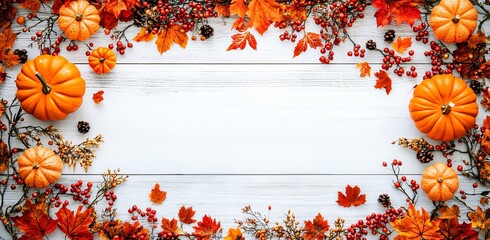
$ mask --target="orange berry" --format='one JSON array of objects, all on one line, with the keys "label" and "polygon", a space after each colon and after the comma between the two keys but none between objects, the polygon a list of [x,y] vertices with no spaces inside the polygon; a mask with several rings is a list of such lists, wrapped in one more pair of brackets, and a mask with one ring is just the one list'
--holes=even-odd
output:
[{"label": "orange berry", "polygon": [[24,25],[25,23],[25,17],[23,16],[19,16],[16,21],[19,25]]}]

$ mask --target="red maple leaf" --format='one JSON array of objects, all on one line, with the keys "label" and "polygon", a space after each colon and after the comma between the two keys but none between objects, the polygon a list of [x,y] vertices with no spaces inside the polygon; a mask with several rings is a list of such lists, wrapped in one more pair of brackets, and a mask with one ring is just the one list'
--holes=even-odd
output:
[{"label": "red maple leaf", "polygon": [[160,185],[157,183],[156,183],[150,193],[149,196],[150,199],[153,203],[160,204],[166,199],[166,196],[167,192],[160,190]]},{"label": "red maple leaf", "polygon": [[483,121],[483,127],[486,129],[490,129],[490,116],[487,116]]},{"label": "red maple leaf", "polygon": [[372,0],[372,5],[378,9],[375,14],[377,21],[377,26],[385,26],[391,23],[393,17],[398,26],[403,23],[407,23],[412,26],[416,19],[420,19],[420,11],[418,7],[420,1],[416,0]]},{"label": "red maple leaf", "polygon": [[255,50],[256,50],[257,44],[256,40],[253,34],[251,34],[249,30],[245,30],[247,31],[241,31],[238,33],[232,36],[233,41],[227,49],[227,51],[239,49],[243,50],[246,46],[247,44]]},{"label": "red maple leaf", "polygon": [[132,223],[130,222],[124,222],[123,226],[124,236],[126,236],[121,238],[123,239],[148,239],[150,234],[147,228],[146,228],[137,221]]},{"label": "red maple leaf", "polygon": [[217,219],[213,219],[209,216],[205,215],[200,222],[197,223],[197,226],[193,226],[194,232],[191,234],[196,237],[197,240],[207,240],[211,239],[213,235],[217,233],[220,229],[221,228],[220,223],[215,220]]},{"label": "red maple leaf", "polygon": [[65,206],[67,205],[63,205],[63,207],[59,209],[56,215],[58,219],[58,226],[61,231],[66,234],[69,239],[86,240],[90,240],[94,238],[93,234],[89,231],[89,225],[94,221],[92,214],[94,208],[89,208],[82,212],[83,205],[78,206],[77,212],[72,211]]},{"label": "red maple leaf", "polygon": [[71,2],[76,0],[54,0],[52,5],[52,9],[54,14],[58,14],[60,9],[63,5],[67,5]]},{"label": "red maple leaf", "polygon": [[346,192],[345,196],[342,192],[338,191],[338,199],[336,202],[341,206],[346,207],[355,206],[359,206],[365,203],[366,201],[366,195],[364,194],[360,194],[361,189],[357,186],[352,187],[348,184],[346,188]]},{"label": "red maple leaf", "polygon": [[478,232],[474,230],[471,228],[471,224],[467,223],[464,223],[464,222],[460,224],[457,217],[455,218],[445,220],[441,220],[439,227],[439,232],[447,239],[455,240],[459,240],[478,239]]},{"label": "red maple leaf", "polygon": [[185,224],[191,224],[195,222],[197,221],[192,217],[195,215],[195,212],[192,207],[186,208],[184,207],[186,206],[182,206],[180,209],[178,214],[180,222],[184,223]]},{"label": "red maple leaf", "polygon": [[319,213],[318,214],[311,222],[310,220],[306,221],[305,220],[304,231],[301,237],[304,239],[315,240],[321,240],[325,239],[325,234],[329,229],[329,225],[327,220],[325,220],[323,216]]},{"label": "red maple leaf", "polygon": [[294,53],[293,58],[301,54],[301,53],[306,51],[308,47],[316,49],[318,47],[322,47],[323,45],[319,34],[311,32],[307,32],[301,40],[299,40],[294,50]]},{"label": "red maple leaf", "polygon": [[94,103],[98,104],[104,100],[103,93],[104,95],[104,91],[101,90],[99,91],[95,93],[94,93],[92,98],[94,102]]},{"label": "red maple leaf", "polygon": [[375,76],[378,78],[374,87],[378,89],[383,88],[385,88],[386,93],[389,94],[392,88],[392,81],[391,79],[385,71],[381,70],[379,72],[375,73]]},{"label": "red maple leaf", "polygon": [[161,226],[164,231],[168,231],[172,233],[173,233],[177,232],[178,228],[178,221],[175,219],[170,220],[166,218],[162,218],[162,224]]},{"label": "red maple leaf", "polygon": [[57,220],[53,219],[48,215],[47,211],[47,207],[44,203],[40,203],[32,204],[30,200],[31,199],[27,199],[23,207],[23,211],[21,216],[13,217],[12,216],[11,220],[16,228],[20,231],[24,233],[18,240],[43,240],[46,235],[56,230],[57,224]]}]

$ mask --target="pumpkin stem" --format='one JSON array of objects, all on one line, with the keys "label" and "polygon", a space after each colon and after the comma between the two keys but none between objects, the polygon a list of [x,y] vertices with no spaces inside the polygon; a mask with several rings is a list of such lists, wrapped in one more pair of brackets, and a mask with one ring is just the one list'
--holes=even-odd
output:
[{"label": "pumpkin stem", "polygon": [[443,179],[442,178],[438,178],[437,181],[438,183],[442,183],[443,181]]},{"label": "pumpkin stem", "polygon": [[460,20],[460,16],[458,15],[457,15],[453,18],[452,17],[452,22],[456,24],[457,22],[458,24]]},{"label": "pumpkin stem", "polygon": [[42,84],[43,88],[42,86],[42,92],[45,94],[49,94],[51,90],[51,86],[48,85],[45,80],[43,76],[38,72],[36,72],[35,75]]},{"label": "pumpkin stem", "polygon": [[105,62],[105,58],[101,58],[99,59],[100,63],[104,63]]},{"label": "pumpkin stem", "polygon": [[452,108],[456,105],[452,102],[449,102],[449,103],[442,105],[441,108],[442,114],[446,115],[450,113]]},{"label": "pumpkin stem", "polygon": [[33,168],[34,169],[39,169],[39,165],[36,163],[34,163]]},{"label": "pumpkin stem", "polygon": [[79,13],[78,12],[75,18],[76,21],[81,21],[83,19],[83,15]]}]

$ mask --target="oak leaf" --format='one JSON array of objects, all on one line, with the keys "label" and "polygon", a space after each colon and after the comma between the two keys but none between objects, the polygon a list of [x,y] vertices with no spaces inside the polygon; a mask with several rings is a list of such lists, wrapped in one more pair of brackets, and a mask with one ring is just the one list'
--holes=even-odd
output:
[{"label": "oak leaf", "polygon": [[342,192],[338,191],[338,200],[336,201],[339,205],[344,207],[359,206],[365,203],[366,201],[366,195],[364,194],[360,194],[361,190],[357,185],[353,187],[349,186],[348,184],[346,188],[346,192],[345,196]]},{"label": "oak leaf", "polygon": [[228,48],[227,47],[227,51],[239,49],[243,50],[246,46],[248,41],[248,45],[253,49],[256,50],[257,46],[257,43],[255,38],[253,34],[251,34],[249,30],[245,30],[247,31],[240,32],[232,36],[232,42]]},{"label": "oak leaf", "polygon": [[56,215],[58,219],[58,226],[61,231],[66,234],[69,239],[84,240],[89,240],[94,239],[93,235],[90,231],[89,225],[94,221],[92,214],[94,208],[89,208],[82,212],[82,205],[78,206],[76,213],[67,208],[64,204],[63,207],[59,209]]},{"label": "oak leaf", "polygon": [[179,211],[178,215],[180,222],[184,223],[185,224],[191,224],[197,221],[194,219],[193,218],[195,214],[195,212],[192,207],[187,208],[184,206],[182,206]]},{"label": "oak leaf", "polygon": [[152,34],[148,29],[143,27],[139,32],[133,39],[134,40],[138,42],[143,41],[147,42],[151,41],[157,36],[156,34]]},{"label": "oak leaf", "polygon": [[422,239],[431,239],[435,240],[444,238],[439,232],[439,227],[440,221],[439,219],[431,221],[429,214],[423,207],[420,211],[415,209],[415,207],[411,202],[404,217],[395,220],[390,222],[393,228],[398,232],[398,236],[395,237],[395,240]]},{"label": "oak leaf", "polygon": [[159,204],[163,203],[163,202],[166,198],[166,196],[167,192],[163,191],[160,190],[160,185],[157,183],[155,183],[154,187],[151,191],[149,195],[150,200],[154,203]]},{"label": "oak leaf", "polygon": [[249,8],[247,14],[250,18],[249,22],[249,26],[254,28],[262,35],[268,28],[272,21],[273,22],[281,21],[283,17],[279,12],[280,6],[275,0],[251,0],[248,6]]},{"label": "oak leaf", "polygon": [[210,240],[213,236],[215,234],[219,231],[221,227],[220,222],[215,219],[213,219],[209,216],[205,215],[200,222],[197,223],[197,226],[193,226],[194,232],[191,234],[196,237],[197,240]]},{"label": "oak leaf", "polygon": [[229,12],[233,15],[237,14],[240,18],[244,18],[246,16],[247,12],[250,9],[245,5],[245,1],[243,0],[232,0],[230,5],[229,8]]},{"label": "oak leaf", "polygon": [[458,218],[453,218],[451,219],[441,220],[440,225],[439,224],[440,229],[439,231],[444,238],[442,239],[455,240],[477,240],[478,238],[479,233],[471,228],[471,224],[467,223],[464,222],[460,224],[458,220]]},{"label": "oak leaf", "polygon": [[392,89],[392,81],[391,79],[385,71],[381,70],[379,72],[375,73],[375,76],[378,78],[374,87],[377,89],[385,88],[385,90],[388,96]]},{"label": "oak leaf", "polygon": [[175,219],[170,220],[166,218],[162,218],[162,222],[161,227],[164,231],[167,231],[173,233],[177,233],[178,231],[178,221]]},{"label": "oak leaf", "polygon": [[392,48],[399,53],[402,54],[412,45],[412,42],[411,37],[407,37],[401,38],[403,37],[398,37],[397,40],[392,43]]},{"label": "oak leaf", "polygon": [[10,219],[15,227],[20,231],[24,233],[18,240],[43,240],[46,235],[56,230],[57,226],[57,220],[53,219],[48,215],[47,211],[47,207],[43,202],[34,204],[33,205],[30,199],[26,199],[21,216],[13,217]]},{"label": "oak leaf", "polygon": [[309,220],[304,222],[304,231],[301,237],[304,239],[315,240],[323,240],[325,236],[325,234],[329,229],[329,225],[327,220],[325,220],[323,216],[319,213],[318,214],[312,221]]},{"label": "oak leaf", "polygon": [[159,31],[158,37],[156,42],[158,50],[161,54],[169,50],[171,46],[175,43],[179,45],[183,48],[185,48],[187,44],[188,40],[188,35],[184,32],[180,32],[181,28],[179,25],[175,25],[168,29],[163,29]]},{"label": "oak leaf", "polygon": [[10,69],[14,66],[19,64],[20,63],[19,56],[14,54],[12,50],[11,52],[10,48],[9,50],[5,56],[4,57],[2,61],[4,65]]},{"label": "oak leaf", "polygon": [[95,104],[98,104],[104,100],[103,93],[104,95],[104,91],[101,90],[99,91],[95,93],[94,93],[92,98]]},{"label": "oak leaf", "polygon": [[414,24],[415,20],[420,19],[420,11],[418,7],[419,3],[419,0],[399,0],[395,1],[389,0],[372,0],[372,5],[378,9],[374,15],[376,18],[378,27],[383,26],[389,25],[393,19],[399,25],[403,23],[407,23],[411,26]]},{"label": "oak leaf", "polygon": [[318,47],[322,47],[323,45],[319,34],[311,32],[307,32],[301,40],[299,40],[294,50],[294,53],[293,58],[301,54],[301,53],[306,51],[308,47],[316,49]]},{"label": "oak leaf", "polygon": [[224,237],[224,240],[245,240],[245,239],[241,230],[239,229],[241,228],[230,228],[227,233],[227,236]]},{"label": "oak leaf", "polygon": [[370,65],[366,62],[359,62],[355,67],[360,69],[360,77],[372,76],[371,75],[371,69]]}]

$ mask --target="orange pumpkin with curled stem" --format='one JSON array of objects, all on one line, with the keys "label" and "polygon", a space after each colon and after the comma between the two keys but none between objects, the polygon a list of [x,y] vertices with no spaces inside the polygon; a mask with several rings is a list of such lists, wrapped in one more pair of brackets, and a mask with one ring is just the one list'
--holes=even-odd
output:
[{"label": "orange pumpkin with curled stem", "polygon": [[422,174],[421,186],[423,190],[432,201],[445,201],[449,200],[453,197],[459,186],[459,182],[457,174],[455,170],[447,166],[446,164],[438,162],[433,165],[426,168]]},{"label": "orange pumpkin with curled stem", "polygon": [[423,80],[414,90],[413,97],[409,104],[410,115],[418,129],[429,137],[435,140],[446,141],[450,141],[464,136],[468,130],[474,126],[478,112],[478,106],[476,102],[476,95],[465,81],[450,74],[437,75],[429,79]]},{"label": "orange pumpkin with curled stem", "polygon": [[91,5],[88,1],[84,0],[71,1],[68,5],[62,5],[59,11],[59,15],[58,24],[60,29],[64,32],[68,39],[75,40],[84,41],[97,32],[100,26],[100,17],[98,11],[95,6]]},{"label": "orange pumpkin with curled stem", "polygon": [[429,25],[432,27],[436,38],[449,43],[457,43],[465,41],[469,38],[477,26],[478,13],[471,2],[468,0],[441,0],[439,4],[433,8],[430,17]]},{"label": "orange pumpkin with curled stem", "polygon": [[88,58],[89,66],[92,68],[95,73],[100,74],[104,74],[108,73],[115,67],[117,58],[113,51],[108,48],[104,47],[100,47],[96,49],[92,51],[92,52]]},{"label": "orange pumpkin with curled stem", "polygon": [[41,146],[37,146],[26,150],[24,152],[18,159],[18,172],[25,184],[31,187],[40,188],[44,188],[57,181],[61,176],[61,172],[63,167],[63,163],[60,157],[55,154],[53,150]]},{"label": "orange pumpkin with curled stem", "polygon": [[16,96],[20,101],[22,109],[26,112],[41,120],[60,120],[65,118],[69,114],[76,111],[82,103],[85,90],[85,80],[80,76],[80,72],[76,66],[65,58],[60,56],[42,55],[25,63],[17,77],[16,81],[17,91]]}]

